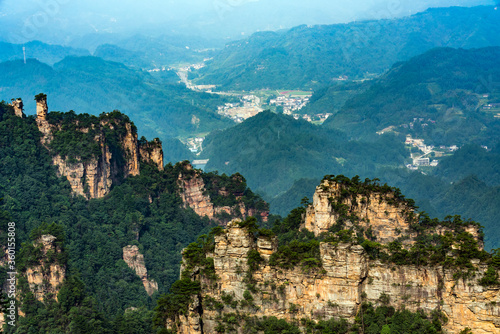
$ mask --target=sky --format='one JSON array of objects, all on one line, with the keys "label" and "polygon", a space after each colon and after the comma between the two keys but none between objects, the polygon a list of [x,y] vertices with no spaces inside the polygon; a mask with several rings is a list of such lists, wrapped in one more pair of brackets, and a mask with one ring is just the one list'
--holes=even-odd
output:
[{"label": "sky", "polygon": [[408,0],[352,0],[348,2],[335,0],[160,0],[0,0],[0,40],[18,43],[23,43],[30,40],[41,40],[45,42],[57,44],[70,44],[83,39],[90,34],[127,36],[134,34],[156,35],[171,34],[198,35],[206,38],[229,39],[241,38],[256,31],[284,29],[303,24],[309,25],[343,23],[359,20],[384,18],[389,19],[414,14],[432,7],[495,5],[495,0],[422,0],[417,2]]}]

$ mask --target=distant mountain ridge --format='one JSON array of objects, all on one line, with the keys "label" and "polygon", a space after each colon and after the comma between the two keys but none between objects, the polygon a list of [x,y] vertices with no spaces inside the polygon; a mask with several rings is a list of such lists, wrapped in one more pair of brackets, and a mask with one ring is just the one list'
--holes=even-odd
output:
[{"label": "distant mountain ridge", "polygon": [[[77,112],[96,115],[118,109],[129,114],[131,118],[143,131],[139,134],[151,137],[159,137],[166,144],[170,139],[182,136],[192,136],[200,132],[209,132],[215,129],[223,129],[235,123],[215,113],[217,106],[232,101],[226,97],[194,92],[179,84],[173,84],[154,77],[147,72],[129,68],[122,64],[103,60],[97,57],[68,57],[52,66],[28,58],[27,65],[21,60],[0,63],[0,100],[10,101],[11,98],[24,98],[26,114],[32,114],[35,110],[35,104],[31,97],[41,92],[48,94],[51,98],[49,105],[50,110],[65,111],[68,105],[75,106]],[[166,161],[172,161],[175,157],[168,158],[169,151],[165,144]],[[181,160],[190,157],[184,155]]]},{"label": "distant mountain ridge", "polygon": [[4,42],[0,42],[0,62],[13,60],[24,59],[23,47],[25,47],[26,55],[27,58],[33,58],[38,60],[38,61],[52,65],[60,61],[68,56],[89,56],[90,54],[89,50],[58,45],[52,45],[37,41],[32,41],[22,45]]},{"label": "distant mountain ridge", "polygon": [[192,77],[199,83],[220,85],[221,89],[247,90],[265,88],[302,88],[312,88],[333,83],[336,78],[345,75],[351,78],[361,78],[382,73],[388,69],[396,62],[406,60],[435,47],[473,48],[500,45],[500,11],[488,6],[469,8],[456,7],[446,8],[434,8],[412,16],[390,20],[354,22],[347,24],[309,26],[299,26],[284,32],[265,32],[253,34],[250,38],[230,43],[203,68]]},{"label": "distant mountain ridge", "polygon": [[472,142],[478,144],[492,146],[497,143],[500,132],[500,121],[493,106],[500,101],[500,46],[468,50],[447,48],[433,49],[406,62],[395,64],[389,72],[383,76],[364,92],[349,99],[340,111],[325,121],[324,126],[333,129],[340,129],[352,138],[375,138],[380,131],[392,131],[425,139],[429,144],[440,145],[462,145]]}]

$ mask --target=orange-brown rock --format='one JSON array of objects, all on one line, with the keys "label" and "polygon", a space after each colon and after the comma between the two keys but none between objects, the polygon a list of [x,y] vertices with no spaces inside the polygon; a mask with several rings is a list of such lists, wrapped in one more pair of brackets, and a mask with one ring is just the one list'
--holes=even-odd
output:
[{"label": "orange-brown rock", "polygon": [[[410,222],[408,218],[408,213],[412,211],[406,203],[387,200],[394,196],[390,194],[373,193],[366,196],[362,195],[358,195],[353,198],[349,197],[344,198],[340,203],[348,206],[348,214],[353,214],[360,218],[360,225],[366,229],[371,228],[373,236],[379,241],[383,243],[387,243],[393,241],[400,236],[410,234],[409,230]],[[328,231],[328,229],[337,223],[340,216],[332,205],[331,199],[341,198],[342,186],[329,180],[325,180],[317,188],[313,198],[313,202],[307,209],[303,227],[317,235]]]},{"label": "orange-brown rock", "polygon": [[157,137],[153,141],[149,142],[144,142],[139,144],[139,148],[140,156],[142,160],[148,163],[152,163],[157,166],[159,170],[163,170],[164,166],[163,153],[161,141]]},{"label": "orange-brown rock", "polygon": [[214,215],[214,206],[209,196],[204,192],[206,192],[204,180],[201,176],[201,172],[194,170],[190,164],[185,166],[183,171],[179,174],[178,183],[180,190],[180,195],[185,207],[190,207],[201,217],[207,216],[209,219],[213,219]]},{"label": "orange-brown rock", "polygon": [[[237,311],[225,303],[221,311],[200,306],[200,299],[221,301],[224,294],[232,295],[237,301],[242,301],[247,287],[246,276],[248,251],[257,249],[266,262],[253,275],[258,293],[252,293],[254,306],[238,306],[239,313],[257,317],[272,316],[290,321],[303,318],[324,319],[339,317],[353,321],[363,300],[381,306],[381,296],[386,297],[394,307],[404,307],[412,312],[422,308],[427,313],[439,308],[449,319],[445,327],[446,333],[457,333],[468,326],[474,333],[489,334],[500,333],[500,297],[499,288],[489,288],[479,285],[478,281],[486,270],[486,266],[476,265],[478,276],[465,282],[453,277],[454,271],[437,266],[423,266],[419,267],[407,265],[397,266],[370,260],[362,246],[346,243],[342,244],[320,243],[321,268],[306,270],[300,267],[288,270],[270,266],[266,261],[278,247],[272,238],[267,240],[255,239],[252,233],[232,221],[223,233],[215,238],[215,251],[207,256],[213,257],[217,282],[202,278],[202,291],[199,297],[194,298],[187,314],[167,323],[168,329],[177,324],[179,333],[202,334],[215,333],[221,315]],[[193,279],[200,277],[198,271],[193,271]]]},{"label": "orange-brown rock", "polygon": [[46,97],[40,97],[36,102],[36,111],[37,115],[36,122],[39,130],[42,134],[41,142],[45,146],[49,145],[53,138],[52,134],[53,128],[47,120],[48,110],[47,98]]},{"label": "orange-brown rock", "polygon": [[38,300],[43,301],[44,298],[53,298],[57,300],[57,295],[65,277],[66,268],[57,262],[47,264],[43,261],[46,257],[47,253],[51,252],[58,253],[62,251],[55,245],[56,238],[51,235],[43,235],[33,243],[36,248],[40,248],[42,259],[39,264],[28,267],[24,274],[28,282],[30,289]]},{"label": "orange-brown rock", "polygon": [[[178,177],[178,183],[180,191],[180,195],[185,207],[190,207],[201,217],[206,216],[211,219],[218,221],[220,225],[224,226],[232,219],[236,217],[240,217],[244,219],[251,216],[260,217],[263,221],[267,221],[269,211],[259,211],[253,207],[247,208],[242,198],[243,192],[239,193],[238,192],[232,193],[224,188],[217,190],[217,195],[225,197],[232,196],[237,200],[233,206],[215,206],[208,192],[200,170],[195,170],[189,163],[182,165],[182,169]],[[231,177],[237,182],[238,174]]]},{"label": "orange-brown rock", "polygon": [[18,98],[19,99],[13,99],[11,105],[12,105],[16,116],[21,117],[19,118],[24,118],[25,116],[23,112],[24,105],[22,99]]},{"label": "orange-brown rock", "polygon": [[134,245],[130,245],[123,248],[123,259],[127,264],[141,279],[143,283],[145,289],[148,295],[152,296],[158,289],[158,283],[151,279],[148,279],[147,270],[146,268],[143,254],[140,253],[138,247]]},{"label": "orange-brown rock", "polygon": [[[77,130],[83,133],[99,130],[93,140],[99,144],[101,150],[100,154],[84,161],[78,157],[69,161],[57,154],[53,154],[52,163],[57,166],[59,176],[65,176],[71,184],[73,192],[88,198],[101,198],[108,194],[112,186],[121,183],[127,176],[135,176],[140,174],[140,149],[135,128],[130,121],[121,119],[105,118],[99,123],[93,124],[89,127],[78,127],[80,122],[76,120]],[[61,130],[61,125],[49,123],[47,119],[48,113],[47,98],[42,94],[37,96],[37,123],[39,130],[42,134],[41,141],[46,148],[50,147],[55,131]],[[147,158],[157,165],[159,170],[163,170],[163,154],[161,143],[158,139],[152,143],[151,150],[142,150],[141,154],[148,152]],[[105,128],[114,131],[124,129],[119,135],[119,149],[112,149],[105,134]]]}]

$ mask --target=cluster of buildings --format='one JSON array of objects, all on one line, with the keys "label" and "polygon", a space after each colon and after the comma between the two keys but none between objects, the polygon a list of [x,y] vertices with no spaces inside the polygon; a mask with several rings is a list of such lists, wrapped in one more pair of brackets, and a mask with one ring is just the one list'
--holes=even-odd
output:
[{"label": "cluster of buildings", "polygon": [[429,157],[433,152],[435,157],[442,157],[445,153],[449,152],[453,152],[458,150],[458,146],[454,145],[449,147],[441,146],[438,148],[432,145],[425,145],[424,140],[422,139],[412,138],[410,134],[406,138],[405,145],[410,146],[416,148],[421,152],[417,153],[411,153],[412,163],[405,166],[412,170],[417,170],[421,167],[434,167],[438,166],[439,162],[438,160],[433,160]]},{"label": "cluster of buildings", "polygon": [[203,151],[203,146],[204,138],[202,137],[198,137],[194,138],[188,138],[186,144],[191,152],[195,154],[197,154]]},{"label": "cluster of buildings", "polygon": [[263,111],[263,110],[260,106],[260,98],[254,95],[245,95],[240,98],[240,102],[236,103],[227,103],[223,106],[218,106],[218,113],[223,116],[230,118],[237,123],[240,123],[249,118],[254,116]]},{"label": "cluster of buildings", "polygon": [[306,114],[303,115],[299,114],[293,114],[293,117],[297,120],[301,118],[309,122],[317,122],[322,123],[332,115],[331,113],[325,113],[321,114],[310,115]]},{"label": "cluster of buildings", "polygon": [[287,96],[282,95],[277,97],[276,99],[271,99],[269,103],[270,105],[283,106],[283,113],[288,115],[292,115],[293,111],[297,111],[301,109],[306,106],[309,102],[310,96],[297,97]]},{"label": "cluster of buildings", "polygon": [[407,124],[406,123],[401,125],[402,128],[409,129],[413,130],[415,126],[417,123],[423,128],[429,126],[429,122],[431,124],[435,124],[436,122],[435,120],[429,119],[425,120],[425,118],[413,118],[413,122],[411,122]]}]

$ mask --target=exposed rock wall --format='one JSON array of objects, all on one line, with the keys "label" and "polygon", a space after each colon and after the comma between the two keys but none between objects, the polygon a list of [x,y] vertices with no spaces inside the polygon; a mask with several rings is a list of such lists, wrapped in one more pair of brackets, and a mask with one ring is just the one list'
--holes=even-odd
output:
[{"label": "exposed rock wall", "polygon": [[139,151],[141,159],[142,160],[148,163],[152,163],[157,166],[159,170],[163,170],[164,168],[163,152],[161,143],[159,139],[155,138],[152,142],[139,143]]},{"label": "exposed rock wall", "polygon": [[[448,333],[456,333],[469,326],[475,334],[487,334],[500,333],[500,294],[498,288],[485,288],[478,284],[478,280],[487,269],[483,266],[477,265],[477,278],[466,281],[453,279],[453,271],[439,267],[396,266],[371,260],[360,245],[320,243],[322,268],[308,271],[298,268],[289,270],[263,265],[253,275],[258,292],[252,294],[254,306],[238,307],[239,312],[258,317],[269,316],[290,320],[305,318],[317,319],[322,318],[341,317],[353,321],[361,303],[365,301],[380,305],[380,296],[387,295],[392,306],[403,306],[412,311],[422,309],[428,312],[439,308],[449,319],[445,328]],[[247,264],[247,255],[250,250],[257,249],[267,259],[278,248],[275,239],[264,238],[256,240],[248,230],[234,223],[230,223],[224,233],[216,237],[214,254],[206,255],[214,258],[215,271],[219,279],[214,282],[202,279],[202,293],[193,302],[187,316],[181,316],[177,319],[178,333],[216,333],[216,328],[220,320],[219,311],[204,306],[200,308],[201,300],[213,299],[221,302],[223,294],[228,294],[240,301],[245,300],[244,293],[248,288],[245,279]],[[225,305],[222,314],[237,311],[229,305]],[[199,278],[196,269],[192,278]],[[172,327],[174,323],[170,321],[166,327]]]},{"label": "exposed rock wall", "polygon": [[[393,194],[387,194],[373,193],[369,195],[357,195],[355,198],[347,197],[341,200],[342,204],[347,205],[349,214],[354,214],[360,218],[360,225],[366,228],[371,228],[373,234],[378,241],[385,243],[393,241],[401,235],[409,235],[410,222],[408,218],[408,213],[412,211],[405,203],[399,203],[395,201],[388,201],[386,197],[393,197]],[[339,218],[339,213],[334,210],[331,199],[337,199],[341,198],[342,186],[325,179],[317,188],[313,198],[313,202],[307,209],[305,219],[304,227],[318,235],[324,232],[328,232],[329,228],[336,224]]]},{"label": "exposed rock wall", "polygon": [[[417,222],[417,216],[412,208],[404,201],[398,201],[392,192],[384,194],[375,192],[367,195],[346,196],[342,199],[343,186],[328,180],[324,180],[317,188],[313,197],[313,203],[308,206],[302,227],[312,232],[317,236],[327,231],[340,220],[340,211],[334,205],[340,203],[347,207],[347,214],[359,217],[359,225],[365,229],[365,238],[369,229],[374,239],[383,244],[394,241],[402,236],[409,236],[407,240],[402,243],[411,246],[416,235],[410,230],[410,224]],[[481,238],[478,226],[472,225],[465,228],[465,231],[473,235],[482,249],[484,244]],[[442,235],[452,230],[440,225],[432,232]],[[346,229],[353,225],[346,221]]]},{"label": "exposed rock wall", "polygon": [[[248,208],[242,200],[242,193],[232,193],[225,189],[218,190],[218,195],[225,197],[234,195],[236,199],[234,206],[215,206],[207,190],[205,182],[202,176],[202,172],[194,169],[190,164],[184,164],[178,178],[178,184],[180,191],[180,195],[185,207],[190,207],[201,217],[207,216],[208,218],[218,221],[221,225],[225,226],[227,222],[236,217],[240,217],[244,219],[251,216],[258,217],[263,221],[267,221],[269,215],[268,211],[258,210],[252,207]],[[221,218],[221,215],[226,217]]]},{"label": "exposed rock wall", "polygon": [[191,165],[186,165],[184,170],[179,174],[178,183],[180,190],[180,195],[185,207],[190,207],[201,217],[207,216],[209,219],[213,219],[215,211],[214,206],[210,198],[206,193],[205,184],[200,172],[193,169]]},{"label": "exposed rock wall", "polygon": [[[100,154],[84,161],[78,157],[71,161],[54,153],[52,160],[58,169],[59,176],[66,176],[71,185],[73,192],[88,198],[101,198],[108,194],[112,186],[121,183],[127,176],[135,176],[140,174],[140,158],[145,158],[157,165],[159,170],[163,170],[163,154],[161,142],[156,140],[148,147],[141,149],[138,140],[135,129],[130,121],[110,119],[101,120],[98,124],[91,123],[91,127],[77,127],[77,131],[88,134],[90,130],[97,130],[94,140],[100,146]],[[48,108],[46,95],[37,95],[37,115],[36,122],[42,135],[41,142],[48,149],[55,132],[61,130],[61,125],[48,123]],[[109,129],[118,133],[120,149],[112,150],[107,138],[103,129]]]},{"label": "exposed rock wall", "polygon": [[56,262],[45,264],[43,260],[47,258],[47,253],[51,252],[56,254],[61,252],[55,244],[56,237],[50,235],[42,235],[34,244],[35,247],[40,247],[41,251],[42,259],[38,265],[28,267],[24,274],[28,282],[30,289],[38,300],[43,301],[44,298],[53,298],[57,300],[57,295],[65,277],[66,269],[64,266]]},{"label": "exposed rock wall", "polygon": [[126,129],[126,133],[121,142],[121,148],[125,151],[126,163],[124,167],[124,176],[136,176],[140,174],[139,161],[139,149],[137,137],[137,133],[132,130],[132,124],[127,122],[125,125]]},{"label": "exposed rock wall", "polygon": [[16,116],[21,117],[19,118],[24,118],[25,116],[23,112],[24,105],[22,99],[18,98],[19,99],[13,99],[11,105],[12,105]]},{"label": "exposed rock wall", "polygon": [[36,113],[37,115],[36,122],[39,130],[42,134],[41,143],[46,147],[51,142],[53,138],[52,134],[53,128],[47,120],[48,111],[47,96],[37,99],[36,104]]},{"label": "exposed rock wall", "polygon": [[153,280],[148,279],[147,270],[145,266],[144,256],[139,252],[139,248],[134,245],[130,245],[123,248],[123,258],[129,267],[134,270],[141,279],[143,283],[145,289],[149,296],[153,296],[154,292],[158,291],[158,284]]}]

